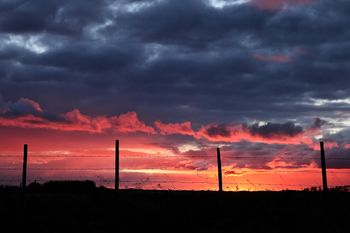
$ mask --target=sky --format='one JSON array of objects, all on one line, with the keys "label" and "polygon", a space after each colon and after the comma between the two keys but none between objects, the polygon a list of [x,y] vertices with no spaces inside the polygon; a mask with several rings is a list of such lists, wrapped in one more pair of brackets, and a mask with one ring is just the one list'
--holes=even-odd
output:
[{"label": "sky", "polygon": [[23,144],[29,144],[28,180],[73,179],[91,179],[102,185],[112,187],[114,174],[114,144],[116,139],[120,140],[121,188],[128,188],[217,190],[216,148],[221,147],[224,185],[224,190],[267,190],[298,189],[321,185],[319,140],[325,142],[329,184],[333,186],[350,184],[350,8],[350,0],[93,0],[49,0],[0,0],[0,183],[20,184]]}]

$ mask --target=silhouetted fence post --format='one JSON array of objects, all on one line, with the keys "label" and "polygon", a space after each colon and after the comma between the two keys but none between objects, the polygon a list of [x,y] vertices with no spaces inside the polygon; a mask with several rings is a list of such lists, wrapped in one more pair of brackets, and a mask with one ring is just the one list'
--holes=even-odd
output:
[{"label": "silhouetted fence post", "polygon": [[115,190],[118,191],[119,189],[119,140],[116,140],[115,145]]},{"label": "silhouetted fence post", "polygon": [[326,166],[325,158],[324,143],[322,140],[320,143],[321,158],[322,174],[323,187],[323,191],[326,192],[328,191],[327,181]]},{"label": "silhouetted fence post", "polygon": [[219,192],[222,192],[223,191],[222,186],[222,174],[221,161],[220,148],[217,148],[217,155],[218,171],[218,176],[219,188]]},{"label": "silhouetted fence post", "polygon": [[22,181],[21,186],[23,190],[26,188],[26,184],[27,172],[27,163],[28,149],[28,145],[26,144],[24,144],[23,159],[23,164],[22,177]]}]

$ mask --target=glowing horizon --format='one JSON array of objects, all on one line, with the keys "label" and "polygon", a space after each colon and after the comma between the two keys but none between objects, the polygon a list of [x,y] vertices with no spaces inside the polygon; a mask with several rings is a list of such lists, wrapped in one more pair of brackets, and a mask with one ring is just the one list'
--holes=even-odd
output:
[{"label": "glowing horizon", "polygon": [[[120,140],[121,170],[122,186],[164,189],[216,189],[216,148],[221,148],[224,182],[226,190],[301,189],[306,186],[321,184],[319,141],[324,140],[330,186],[350,184],[348,173],[350,168],[350,87],[349,44],[350,1],[339,0],[327,1],[305,0],[211,0],[69,1],[0,1],[0,169],[0,180],[9,180],[17,185],[21,170],[22,144],[29,144],[29,180],[68,179],[91,179],[111,187],[114,168],[114,140]],[[157,181],[165,181],[158,187]]]},{"label": "glowing horizon", "polygon": [[[208,147],[204,150],[192,150],[194,146],[189,146],[187,151],[176,151],[149,143],[150,135],[146,136],[146,142],[135,143],[130,134],[131,139],[125,138],[120,141],[120,188],[126,188],[192,190],[217,190],[217,172],[215,147]],[[41,132],[45,130],[47,143],[40,137],[30,137],[28,161],[28,182],[36,181],[41,182],[50,180],[75,179],[82,180],[89,179],[95,181],[97,185],[103,185],[110,188],[114,188],[114,160],[113,135],[104,135],[64,132],[59,133],[60,143],[50,143],[51,137],[57,138],[56,132],[52,130],[35,129]],[[223,164],[223,180],[224,190],[229,191],[296,190],[317,186],[322,187],[321,170],[319,164],[319,151],[315,148],[308,147],[310,151],[316,149],[316,154],[305,155],[301,157],[282,154],[264,155],[243,155],[229,153],[223,145],[221,156]],[[14,170],[0,170],[4,180],[12,180],[8,184],[19,184],[21,175],[22,157],[22,146],[17,144],[17,140],[1,137],[9,148],[0,151],[1,168],[14,168]],[[346,185],[350,183],[350,168],[337,169],[328,168],[328,181],[330,187]],[[82,137],[86,139],[79,142],[79,149],[74,142],[72,150],[66,147],[71,145],[71,141]],[[327,162],[333,162],[332,157],[327,156]],[[23,132],[32,130],[29,129],[16,129]],[[61,143],[65,146],[65,150],[59,149]],[[253,162],[260,164],[260,167],[254,167]],[[296,164],[304,160],[308,163]],[[46,150],[53,145],[52,150]],[[290,144],[291,149],[296,145]],[[6,130],[13,131],[13,127]],[[178,146],[184,148],[183,143]],[[42,151],[40,144],[44,145]],[[108,142],[105,137],[109,138]],[[189,145],[193,145],[192,141]]]}]

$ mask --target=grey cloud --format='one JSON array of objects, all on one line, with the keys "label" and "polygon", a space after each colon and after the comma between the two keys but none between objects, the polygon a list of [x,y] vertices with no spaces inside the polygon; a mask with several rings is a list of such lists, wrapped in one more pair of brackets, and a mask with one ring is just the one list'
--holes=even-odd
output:
[{"label": "grey cloud", "polygon": [[40,105],[36,102],[30,99],[24,98],[22,98],[17,101],[12,103],[10,102],[4,103],[1,109],[0,107],[0,117],[8,118],[12,118],[30,115],[36,116],[53,122],[62,122],[66,121],[62,116],[54,114],[42,109]]},{"label": "grey cloud", "polygon": [[208,128],[206,130],[207,135],[213,137],[217,136],[226,137],[230,137],[230,136],[232,132],[224,125],[220,125],[216,126],[211,126]]},{"label": "grey cloud", "polygon": [[260,137],[267,138],[272,138],[278,136],[287,136],[292,137],[302,133],[303,132],[303,128],[299,126],[297,126],[293,123],[292,122],[282,123],[284,124],[272,123],[268,122],[266,125],[262,125],[256,124],[249,126],[248,127],[249,132],[253,135],[262,136]]},{"label": "grey cloud", "polygon": [[8,1],[2,1],[0,4],[0,10],[1,14],[0,21],[0,31],[10,33],[34,33],[47,32],[56,34],[73,35],[77,35],[81,33],[83,28],[90,23],[97,22],[102,20],[105,12],[104,9],[106,1],[99,1],[95,0],[87,1],[60,1],[54,0],[52,1],[36,0],[27,1],[23,0],[9,3]]},{"label": "grey cloud", "polygon": [[[33,36],[40,35],[40,43],[48,47],[46,52],[34,53],[28,47],[0,42],[0,90],[7,99],[14,100],[24,96],[35,99],[42,103],[55,105],[60,113],[78,107],[91,114],[114,114],[134,110],[149,120],[156,118],[166,121],[191,120],[194,125],[213,121],[222,123],[256,120],[285,122],[289,120],[333,117],[334,111],[346,111],[345,107],[336,105],[318,106],[302,104],[310,98],[335,99],[345,99],[350,90],[348,50],[350,33],[347,24],[350,7],[347,1],[318,1],[311,5],[305,5],[279,11],[265,11],[254,7],[250,4],[233,5],[220,9],[211,7],[200,0],[186,1],[157,1],[136,11],[127,11],[122,7],[112,8],[110,4],[130,4],[130,1],[33,1],[1,1],[0,31],[4,34]],[[256,56],[285,56],[290,60],[284,63],[261,59],[257,60]],[[134,4],[151,1],[133,1]],[[61,99],[70,99],[63,104]]]},{"label": "grey cloud", "polygon": [[319,118],[315,118],[315,119],[311,127],[311,129],[319,129],[328,122]]}]

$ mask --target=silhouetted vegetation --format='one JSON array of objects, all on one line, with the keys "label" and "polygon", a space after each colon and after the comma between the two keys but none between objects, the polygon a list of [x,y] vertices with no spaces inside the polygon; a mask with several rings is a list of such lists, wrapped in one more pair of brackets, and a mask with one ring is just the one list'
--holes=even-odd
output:
[{"label": "silhouetted vegetation", "polygon": [[347,222],[350,218],[350,194],[347,187],[337,188],[328,193],[303,191],[261,192],[226,192],[222,193],[205,191],[160,191],[122,190],[118,192],[104,187],[96,187],[92,181],[54,181],[43,184],[31,183],[24,193],[18,187],[0,186],[0,205],[1,232],[16,232],[20,231],[33,232],[153,232],[240,232],[318,232],[350,232],[350,226]]},{"label": "silhouetted vegetation", "polygon": [[[350,192],[350,185],[346,185],[344,186],[337,186],[329,188],[329,191],[332,192]],[[313,187],[306,188],[302,191],[311,192],[323,192],[322,187],[317,186],[313,186]]]},{"label": "silhouetted vegetation", "polygon": [[87,181],[89,180],[85,181],[51,181],[47,182],[42,185],[39,184],[35,182],[30,184],[27,188],[28,191],[36,191],[51,192],[55,193],[59,192],[72,193],[84,193],[91,192],[95,191],[96,187],[95,183],[92,181]]}]

